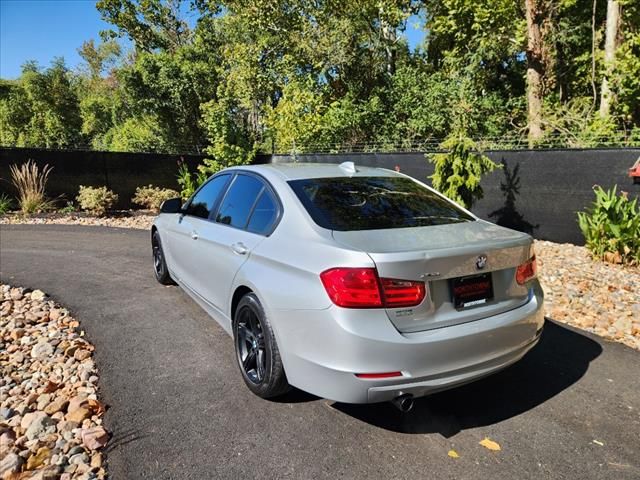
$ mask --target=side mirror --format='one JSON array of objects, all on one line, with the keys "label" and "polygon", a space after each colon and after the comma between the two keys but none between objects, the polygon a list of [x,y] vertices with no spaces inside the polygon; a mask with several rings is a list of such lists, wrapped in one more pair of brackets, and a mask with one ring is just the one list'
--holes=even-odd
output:
[{"label": "side mirror", "polygon": [[182,209],[182,198],[173,198],[171,199],[165,200],[162,204],[160,208],[160,213],[168,213],[170,214],[181,213]]}]

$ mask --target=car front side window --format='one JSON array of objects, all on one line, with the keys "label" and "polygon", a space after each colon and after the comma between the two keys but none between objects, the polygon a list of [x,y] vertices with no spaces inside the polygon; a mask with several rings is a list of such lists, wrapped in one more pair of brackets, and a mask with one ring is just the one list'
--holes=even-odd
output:
[{"label": "car front side window", "polygon": [[205,219],[209,218],[220,196],[228,182],[230,177],[229,173],[214,177],[199,190],[198,190],[187,206],[185,214]]}]

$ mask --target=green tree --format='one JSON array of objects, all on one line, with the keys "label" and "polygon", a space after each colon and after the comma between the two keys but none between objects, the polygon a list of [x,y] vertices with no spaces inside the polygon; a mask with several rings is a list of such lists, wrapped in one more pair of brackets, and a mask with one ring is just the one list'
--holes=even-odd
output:
[{"label": "green tree", "polygon": [[202,106],[203,114],[202,123],[206,131],[210,144],[205,151],[211,158],[205,160],[204,165],[201,171],[210,175],[226,167],[251,163],[257,152],[256,140],[251,135],[250,127],[240,118],[235,117],[233,112],[237,110],[232,99],[222,98],[221,100],[208,102]]},{"label": "green tree", "polygon": [[107,134],[114,125],[121,106],[119,89],[115,73],[121,60],[122,52],[118,43],[114,41],[103,42],[96,46],[93,39],[82,44],[78,51],[83,60],[80,69],[80,73],[76,79],[76,89],[80,104],[80,113],[82,120],[82,133],[89,141],[94,149],[107,151],[110,147]]},{"label": "green tree", "polygon": [[78,98],[69,72],[62,59],[55,59],[49,68],[42,70],[33,62],[28,62],[24,65],[20,78],[8,90],[0,101],[0,125],[2,125],[2,143],[8,145],[45,147],[72,147],[81,144],[83,140],[81,133],[81,119]]},{"label": "green tree", "polygon": [[[432,147],[445,138],[474,138],[479,148],[496,145],[493,137],[509,136],[503,147],[526,138],[529,131],[534,145],[587,146],[635,140],[640,134],[640,12],[637,0],[550,0],[475,2],[468,0],[346,0],[339,2],[248,0],[99,0],[96,8],[113,29],[103,33],[103,43],[85,42],[79,50],[84,62],[78,72],[69,72],[61,61],[43,70],[30,63],[16,82],[0,82],[0,141],[9,145],[62,146],[88,144],[101,149],[133,148],[169,152],[206,151],[210,159],[204,169],[212,171],[223,166],[251,161],[258,152],[294,152]],[[409,20],[417,18],[425,32],[425,41],[412,52],[402,34]],[[618,35],[606,41],[607,3],[620,5]],[[131,53],[121,53],[116,37],[128,37],[132,43]],[[188,9],[198,18],[189,26],[184,17]],[[597,114],[604,97],[607,115]]]},{"label": "green tree", "polygon": [[442,145],[442,149],[448,149],[447,153],[433,154],[429,159],[435,166],[435,172],[431,177],[434,188],[449,198],[461,204],[470,209],[474,202],[483,197],[483,190],[480,183],[483,175],[500,167],[485,155],[479,152],[476,144],[469,138],[462,136],[450,136]]},{"label": "green tree", "polygon": [[616,51],[611,73],[610,89],[615,93],[615,100],[612,108],[614,116],[619,119],[626,129],[640,131],[640,5],[636,2],[628,0],[618,2],[622,4],[622,39]]},{"label": "green tree", "polygon": [[123,119],[153,115],[158,123],[160,132],[168,151],[180,152],[196,150],[204,146],[206,140],[205,133],[200,124],[201,116],[201,105],[214,98],[217,84],[214,56],[207,53],[202,45],[187,45],[172,53],[160,52],[155,54],[141,53],[133,64],[124,66],[116,74],[122,105],[120,115]]},{"label": "green tree", "polygon": [[129,152],[166,152],[168,149],[166,144],[166,140],[163,136],[164,132],[158,120],[154,115],[150,115],[138,116],[129,118],[113,127],[105,134],[105,143],[110,151]]},{"label": "green tree", "polygon": [[312,78],[295,80],[284,86],[281,97],[275,107],[268,105],[266,109],[265,125],[271,136],[278,141],[277,150],[289,152],[293,154],[298,153],[299,148],[310,150],[317,140],[322,128],[323,115],[327,108],[322,87]]},{"label": "green tree", "polygon": [[185,2],[181,0],[99,0],[95,5],[104,20],[116,26],[118,30],[109,30],[104,32],[104,36],[108,38],[114,38],[126,36],[134,42],[136,48],[142,51],[152,52],[158,49],[169,51],[174,51],[189,42],[190,32],[188,25],[181,17],[181,7]]}]

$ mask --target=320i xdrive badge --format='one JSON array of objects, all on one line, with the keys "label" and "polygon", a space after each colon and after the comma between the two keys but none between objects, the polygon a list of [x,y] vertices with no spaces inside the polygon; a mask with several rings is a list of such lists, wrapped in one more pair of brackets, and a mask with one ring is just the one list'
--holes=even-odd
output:
[{"label": "320i xdrive badge", "polygon": [[292,386],[332,400],[356,403],[392,401],[403,410],[410,408],[414,398],[459,385],[498,371],[518,360],[537,343],[543,326],[543,294],[536,276],[536,261],[530,236],[486,222],[420,182],[394,171],[344,165],[276,164],[228,168],[210,178],[185,204],[178,199],[166,200],[151,230],[155,276],[163,285],[175,281],[232,336],[240,372],[248,388],[263,398],[278,396]]}]

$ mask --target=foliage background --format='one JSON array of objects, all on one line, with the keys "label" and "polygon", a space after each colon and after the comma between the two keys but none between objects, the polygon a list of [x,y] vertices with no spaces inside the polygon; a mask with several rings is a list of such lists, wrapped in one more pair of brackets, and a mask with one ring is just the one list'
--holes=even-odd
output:
[{"label": "foliage background", "polygon": [[[99,0],[95,6],[113,29],[102,33],[103,42],[88,41],[78,48],[85,64],[73,72],[58,58],[45,68],[27,61],[17,81],[0,80],[0,145],[15,146],[179,153],[204,152],[210,158],[200,169],[204,175],[226,165],[250,162],[258,153],[419,150],[448,146],[447,137],[472,139],[478,149],[527,146],[526,49],[525,1],[415,0],[272,1],[266,0]],[[535,145],[580,147],[640,144],[640,4],[633,0],[620,0],[622,19],[614,64],[605,64],[603,55],[607,0],[546,0],[545,46],[546,66],[543,112],[544,137]],[[417,17],[426,39],[411,51],[401,33]],[[599,114],[600,86],[605,75],[614,94],[612,107],[606,115]],[[115,38],[129,37],[132,49],[123,52]],[[182,16],[187,9],[198,18],[190,26]]]}]

